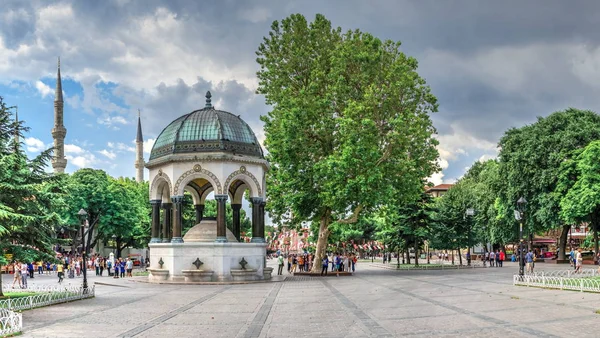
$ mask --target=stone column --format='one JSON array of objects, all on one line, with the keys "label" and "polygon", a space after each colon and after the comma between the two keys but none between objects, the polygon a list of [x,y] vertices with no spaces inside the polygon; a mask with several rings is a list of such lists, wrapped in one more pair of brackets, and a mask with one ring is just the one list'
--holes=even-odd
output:
[{"label": "stone column", "polygon": [[233,231],[232,231],[239,243],[240,241],[241,243],[241,237],[240,220],[240,216],[241,204],[231,204],[232,209],[233,213],[233,220],[232,225]]},{"label": "stone column", "polygon": [[175,211],[173,226],[173,236],[170,243],[183,243],[182,234],[182,214],[183,200],[183,196],[173,196],[172,199],[174,207],[174,213]]},{"label": "stone column", "polygon": [[259,226],[260,226],[259,230],[259,234],[262,239],[263,237],[263,242],[265,242],[265,208],[266,202],[264,198],[259,205],[259,212],[258,216],[259,218]]},{"label": "stone column", "polygon": [[196,220],[196,224],[200,223],[203,217],[203,213],[205,205],[201,204],[197,204],[196,206],[195,204],[195,212]]},{"label": "stone column", "polygon": [[251,242],[257,242],[261,243],[264,242],[264,229],[261,234],[260,217],[260,206],[263,201],[263,199],[259,197],[251,197],[250,200],[252,204],[252,237]]},{"label": "stone column", "polygon": [[215,199],[217,202],[217,233],[216,242],[227,242],[226,231],[227,231],[226,222],[226,202],[228,198],[228,195],[215,195]]},{"label": "stone column", "polygon": [[169,243],[171,238],[170,237],[170,232],[172,224],[172,203],[163,203],[162,206],[164,210],[164,216],[163,231],[163,235],[162,242],[165,243]]},{"label": "stone column", "polygon": [[152,219],[151,224],[151,238],[150,243],[156,243],[160,242],[159,237],[160,212],[160,208],[161,200],[151,200],[150,203],[152,207],[152,211],[151,216]]}]

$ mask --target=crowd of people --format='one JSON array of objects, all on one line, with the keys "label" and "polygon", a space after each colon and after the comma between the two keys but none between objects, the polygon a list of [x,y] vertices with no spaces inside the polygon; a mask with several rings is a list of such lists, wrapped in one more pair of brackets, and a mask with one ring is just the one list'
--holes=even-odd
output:
[{"label": "crowd of people", "polygon": [[[307,253],[302,254],[288,254],[287,257],[281,253],[277,258],[278,260],[278,275],[282,275],[286,260],[287,262],[287,270],[289,274],[293,274],[296,272],[307,272],[311,271],[313,267],[314,255]],[[321,275],[326,275],[329,270],[329,265],[331,265],[331,272],[342,272],[340,271],[354,272],[357,259],[356,255],[350,254],[332,254],[327,255],[322,259],[321,266]]]},{"label": "crowd of people", "polygon": [[[82,257],[78,255],[64,255],[56,262],[45,261],[31,262],[26,262],[16,261],[12,263],[12,270],[14,274],[12,288],[16,286],[23,289],[27,288],[27,282],[28,278],[34,278],[36,270],[38,275],[47,274],[56,274],[58,278],[58,283],[62,283],[66,275],[69,279],[81,276],[85,267],[88,271],[95,270],[97,276],[103,276],[105,269],[108,276],[115,278],[133,277],[134,262],[129,258],[119,258],[114,260],[98,255],[94,255],[84,262]],[[145,262],[141,262],[142,268]]]}]

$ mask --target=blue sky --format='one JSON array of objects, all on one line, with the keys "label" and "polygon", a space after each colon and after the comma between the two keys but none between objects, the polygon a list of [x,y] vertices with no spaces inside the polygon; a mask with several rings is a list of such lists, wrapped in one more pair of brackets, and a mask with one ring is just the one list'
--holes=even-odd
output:
[{"label": "blue sky", "polygon": [[204,105],[204,92],[211,90],[215,106],[242,116],[255,131],[260,141],[264,137],[259,116],[269,111],[262,97],[254,94],[257,85],[255,51],[273,20],[279,20],[293,13],[302,13],[310,20],[318,13],[323,13],[335,26],[366,31],[379,37],[402,41],[404,52],[419,59],[419,71],[439,99],[440,109],[432,118],[438,131],[441,172],[432,177],[433,183],[454,182],[474,161],[496,157],[496,142],[506,129],[534,122],[537,117],[570,107],[598,110],[600,51],[596,32],[600,19],[596,15],[600,5],[592,1],[580,1],[577,7],[562,1],[505,1],[501,2],[441,1],[243,1],[202,2],[187,0],[27,1],[5,0],[0,15],[0,94],[9,105],[19,105],[19,116],[32,128],[25,141],[32,154],[50,146],[57,56],[61,56],[61,68],[65,101],[66,149],[69,173],[85,166],[104,169],[114,176],[134,176],[134,144],[137,110],[141,110],[147,153],[158,134],[172,119]]}]

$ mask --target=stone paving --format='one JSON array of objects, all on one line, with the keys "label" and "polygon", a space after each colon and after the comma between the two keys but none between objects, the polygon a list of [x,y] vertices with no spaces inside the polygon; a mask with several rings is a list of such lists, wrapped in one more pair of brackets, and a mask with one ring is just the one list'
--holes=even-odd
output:
[{"label": "stone paving", "polygon": [[[376,264],[360,263],[354,277],[324,278],[292,277],[283,282],[234,285],[156,285],[125,280],[91,276],[89,280],[112,285],[96,285],[96,298],[23,312],[24,337],[399,337],[404,336],[427,337],[564,337],[569,336],[596,337],[600,315],[594,312],[600,308],[600,294],[596,294],[512,286],[512,276],[517,270],[516,264],[510,263],[501,268],[417,271],[397,271],[379,268]],[[538,263],[537,270],[565,269],[569,266]],[[55,279],[35,278],[36,283],[50,283]]]}]

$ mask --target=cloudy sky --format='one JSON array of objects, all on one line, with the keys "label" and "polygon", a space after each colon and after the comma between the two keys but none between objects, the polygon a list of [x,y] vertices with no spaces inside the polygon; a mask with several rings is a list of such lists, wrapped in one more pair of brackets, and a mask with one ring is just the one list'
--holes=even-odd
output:
[{"label": "cloudy sky", "polygon": [[69,173],[83,167],[103,168],[114,176],[134,176],[134,144],[137,110],[141,110],[147,152],[164,126],[177,117],[204,106],[204,92],[211,90],[215,107],[242,115],[262,141],[263,133],[259,116],[269,111],[263,98],[254,94],[257,85],[255,51],[263,36],[268,34],[271,22],[300,12],[311,20],[321,12],[337,27],[367,31],[381,38],[402,41],[405,54],[416,57],[420,63],[420,73],[429,83],[440,104],[440,111],[432,117],[439,134],[442,172],[433,178],[434,183],[454,182],[473,161],[496,156],[497,140],[507,128],[533,122],[536,117],[569,107],[599,110],[600,54],[598,33],[600,4],[594,1],[384,1],[217,1],[171,0],[39,1],[3,0],[0,12],[0,94],[9,105],[18,105],[20,117],[32,128],[26,140],[27,150],[34,154],[52,144],[53,105],[57,55],[61,57],[65,104],[66,148]]}]

